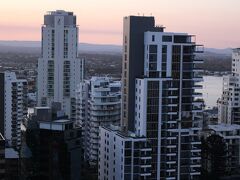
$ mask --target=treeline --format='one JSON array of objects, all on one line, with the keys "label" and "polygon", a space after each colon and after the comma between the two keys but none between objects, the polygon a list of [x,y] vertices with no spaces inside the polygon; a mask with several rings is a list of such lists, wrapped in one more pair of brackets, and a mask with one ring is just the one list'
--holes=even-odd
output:
[{"label": "treeline", "polygon": [[[120,53],[115,54],[89,53],[81,53],[80,58],[86,58],[86,73],[88,78],[94,75],[108,75],[116,77],[121,77],[122,57]],[[38,57],[40,57],[40,54],[35,52],[29,53],[21,53],[11,52],[5,53],[7,52],[1,53],[0,51],[0,70],[4,70],[6,66],[7,67],[11,67],[14,69],[19,69],[28,67],[32,67],[33,70],[36,70],[36,66]],[[231,56],[229,55],[206,52],[205,53],[197,56],[197,58],[205,60],[203,64],[200,64],[197,66],[203,68],[203,70],[212,71],[231,71]]]}]

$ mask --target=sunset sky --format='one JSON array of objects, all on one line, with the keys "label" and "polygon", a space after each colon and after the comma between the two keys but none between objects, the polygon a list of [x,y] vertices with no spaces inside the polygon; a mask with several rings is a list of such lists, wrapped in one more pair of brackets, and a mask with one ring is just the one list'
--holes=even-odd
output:
[{"label": "sunset sky", "polygon": [[61,9],[68,11],[73,11],[77,16],[77,22],[80,28],[80,42],[103,44],[122,44],[122,21],[124,16],[133,15],[143,15],[147,16],[151,15],[155,16],[157,25],[165,25],[166,31],[177,32],[186,32],[197,35],[197,42],[207,47],[217,48],[240,47],[240,0],[1,0],[0,11],[0,40],[41,40],[41,34],[40,28],[43,23],[43,16],[46,11]]}]

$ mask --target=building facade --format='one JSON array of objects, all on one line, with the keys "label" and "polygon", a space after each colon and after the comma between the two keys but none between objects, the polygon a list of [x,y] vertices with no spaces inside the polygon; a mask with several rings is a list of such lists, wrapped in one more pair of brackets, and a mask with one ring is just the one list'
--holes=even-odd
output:
[{"label": "building facade", "polygon": [[19,152],[18,152],[14,149],[11,147],[7,147],[6,145],[5,152],[5,178],[6,180],[10,180],[19,179],[19,178],[21,175],[21,169],[19,164],[21,163],[20,159]]},{"label": "building facade", "polygon": [[98,154],[99,138],[100,140],[99,133],[99,126],[114,124],[113,125],[120,125],[121,103],[121,83],[118,81],[114,81],[108,77],[92,77],[89,81],[85,81],[85,83],[81,85],[79,91],[77,99],[78,105],[78,109],[77,114],[79,115],[77,119],[78,119],[79,124],[83,127],[84,139],[85,159],[92,165],[97,165],[98,159]]},{"label": "building facade", "polygon": [[111,179],[112,180],[147,180],[151,175],[151,152],[152,150],[149,143],[147,139],[143,137],[137,137],[134,133],[128,132],[123,132],[120,127],[114,126],[110,126],[108,127],[100,127],[100,137],[99,150],[98,179],[101,180]]},{"label": "building facade", "polygon": [[2,120],[1,123],[1,132],[3,135],[8,146],[18,149],[20,148],[21,144],[21,125],[22,121],[26,118],[27,114],[27,92],[28,94],[27,85],[27,81],[25,80],[17,79],[16,74],[13,72],[3,72],[5,73],[0,73],[0,82],[1,86],[0,93],[0,102],[1,110],[0,115]]},{"label": "building facade", "polygon": [[41,58],[38,59],[38,71],[37,84],[38,90],[37,94],[38,102],[38,106],[51,106],[51,102],[58,102],[62,104],[62,108],[73,121],[76,117],[76,98],[75,91],[79,83],[83,81],[84,75],[84,60],[78,58],[78,33],[79,29],[76,23],[76,16],[71,12],[67,12],[60,10],[49,12],[44,16],[44,24],[42,27],[42,51]]},{"label": "building facade", "polygon": [[5,172],[6,174],[5,165],[5,140],[1,133],[0,134],[0,179],[5,179]]},{"label": "building facade", "polygon": [[26,128],[26,141],[32,155],[31,160],[32,164],[31,171],[28,178],[33,179],[42,179],[53,180],[57,179],[70,180],[78,180],[83,178],[82,171],[83,154],[82,152],[81,129],[80,127],[74,125],[74,121],[66,119],[67,118],[64,114],[62,110],[61,111],[58,105],[52,108],[46,107],[38,107],[34,109],[34,114],[31,115],[28,121]]},{"label": "building facade", "polygon": [[218,101],[218,119],[219,123],[236,124],[240,124],[240,50],[239,48],[237,49],[233,49],[232,56],[232,74],[223,77],[223,92],[221,97]]},{"label": "building facade", "polygon": [[176,33],[164,32],[164,28],[155,26],[154,17],[129,16],[124,18],[123,43],[124,51],[122,65],[123,63],[122,81],[123,85],[122,92],[122,124],[123,128],[134,132],[138,136],[142,136],[147,138],[152,146],[151,175],[148,179],[195,179],[200,177],[201,159],[201,144],[199,136],[199,132],[202,127],[203,112],[202,111],[203,103],[200,99],[202,94],[195,92],[195,89],[202,88],[196,82],[202,81],[202,77],[199,74],[202,70],[197,67],[197,63],[202,63],[202,60],[196,59],[194,54],[203,52],[203,47],[196,44],[193,36],[186,33]]},{"label": "building facade", "polygon": [[[127,130],[134,131],[134,124],[135,104],[133,103],[135,99],[135,78],[143,76],[144,70],[144,32],[151,30],[153,30],[155,26],[155,22],[154,17],[143,17],[131,16],[129,17],[124,17],[123,24],[123,46],[122,69],[122,105],[121,122],[121,126],[125,127]],[[159,29],[161,31],[163,30]]]}]

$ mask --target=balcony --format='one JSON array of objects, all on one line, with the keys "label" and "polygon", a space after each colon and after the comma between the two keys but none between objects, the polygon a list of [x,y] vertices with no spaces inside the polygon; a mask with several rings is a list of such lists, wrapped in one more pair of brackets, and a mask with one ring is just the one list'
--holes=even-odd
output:
[{"label": "balcony", "polygon": [[140,176],[151,176],[151,173],[140,173]]},{"label": "balcony", "polygon": [[141,160],[145,160],[152,159],[152,157],[148,156],[150,157],[140,157]]},{"label": "balcony", "polygon": [[176,172],[176,169],[167,169],[166,172]]},{"label": "balcony", "polygon": [[193,77],[192,80],[196,82],[200,82],[203,81],[203,77],[201,77],[195,76],[197,77]]},{"label": "balcony", "polygon": [[141,148],[140,151],[152,151],[152,148]]},{"label": "balcony", "polygon": [[167,161],[166,164],[176,164],[176,161]]},{"label": "balcony", "polygon": [[201,68],[194,68],[193,71],[194,73],[198,73],[203,72],[203,69]]},{"label": "balcony", "polygon": [[196,92],[191,96],[196,97],[202,97],[202,93],[196,93]]},{"label": "balcony", "polygon": [[140,165],[141,168],[150,168],[153,167],[149,164],[150,165],[147,164],[143,164],[145,165]]},{"label": "balcony", "polygon": [[202,45],[195,45],[195,49],[194,52],[197,53],[203,53],[204,51],[204,46]]}]

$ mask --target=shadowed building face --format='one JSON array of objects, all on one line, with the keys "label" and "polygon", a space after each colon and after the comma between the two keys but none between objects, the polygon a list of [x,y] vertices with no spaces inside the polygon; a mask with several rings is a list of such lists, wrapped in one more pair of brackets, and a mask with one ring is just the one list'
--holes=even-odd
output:
[{"label": "shadowed building face", "polygon": [[154,29],[155,24],[154,17],[130,16],[124,18],[123,33],[123,48],[122,71],[122,81],[123,85],[122,92],[122,126],[131,131],[135,131],[134,130],[135,104],[133,103],[135,98],[135,78],[142,76],[144,71],[144,32],[149,31]]}]

